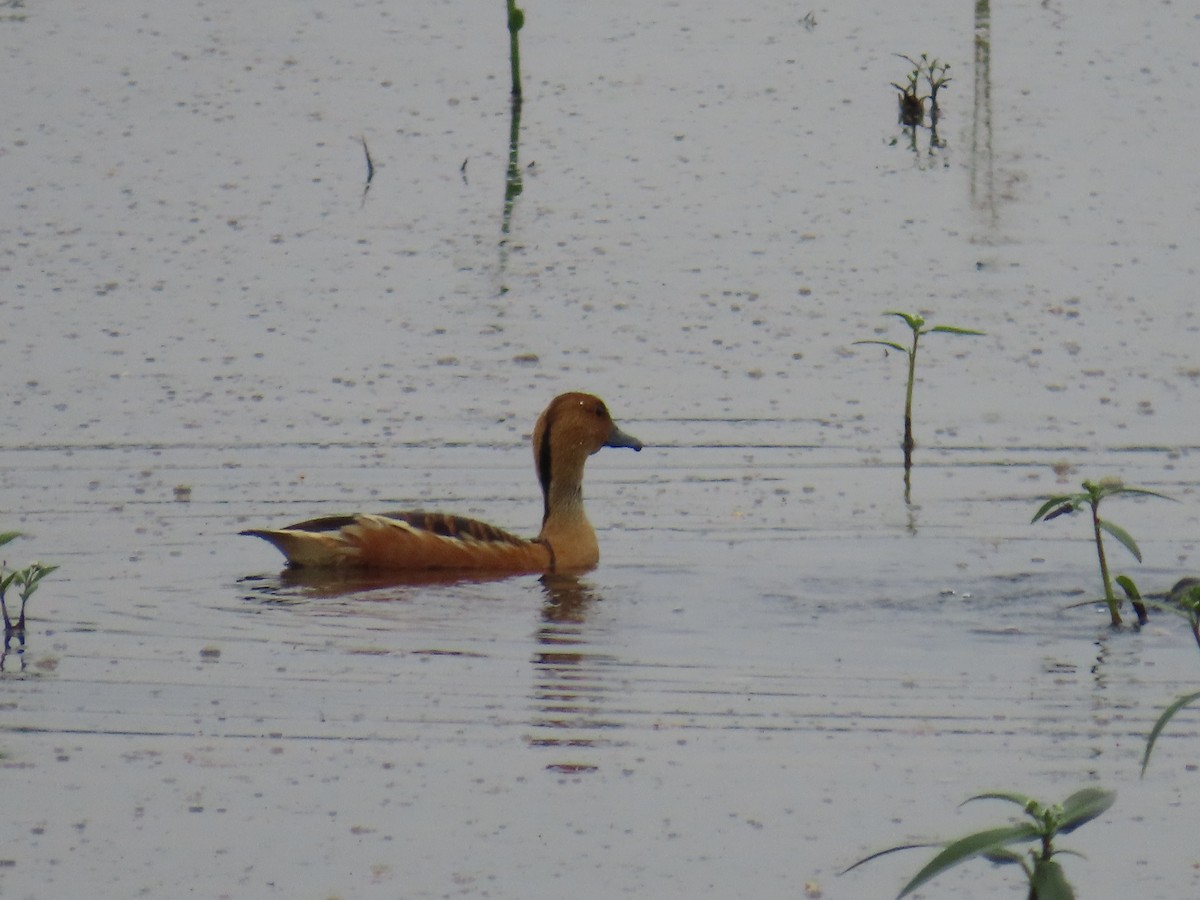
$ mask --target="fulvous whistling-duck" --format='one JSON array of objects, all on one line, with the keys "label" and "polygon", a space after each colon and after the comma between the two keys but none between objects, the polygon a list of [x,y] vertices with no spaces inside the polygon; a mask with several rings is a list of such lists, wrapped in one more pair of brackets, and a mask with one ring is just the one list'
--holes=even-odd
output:
[{"label": "fulvous whistling-duck", "polygon": [[587,458],[603,447],[628,447],[640,452],[643,443],[616,427],[603,400],[585,393],[566,393],[555,398],[537,420],[531,439],[545,506],[541,532],[534,541],[522,538],[483,522],[454,515],[413,511],[333,516],[310,520],[279,529],[254,529],[240,532],[267,540],[284,554],[291,567],[347,567],[414,571],[431,570],[475,572],[580,572],[594,567],[600,558],[596,536],[583,508],[582,479]]}]

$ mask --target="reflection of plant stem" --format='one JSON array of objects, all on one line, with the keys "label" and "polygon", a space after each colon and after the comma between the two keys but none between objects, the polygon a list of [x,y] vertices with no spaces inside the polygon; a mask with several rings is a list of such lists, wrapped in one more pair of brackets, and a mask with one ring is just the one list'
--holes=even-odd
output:
[{"label": "reflection of plant stem", "polygon": [[361,199],[360,206],[365,205],[366,198],[375,174],[375,167],[365,137],[360,136],[359,140],[364,151],[366,167],[367,172]]},{"label": "reflection of plant stem", "polygon": [[505,182],[505,196],[501,231],[502,235],[500,265],[502,273],[506,267],[508,239],[515,200],[523,190],[518,158],[519,146],[520,116],[522,99],[520,68],[519,33],[524,24],[524,12],[516,6],[515,0],[507,0],[508,16],[507,21],[510,39],[511,76],[512,80],[509,150]]},{"label": "reflection of plant stem", "polygon": [[[1112,587],[1101,530],[1100,518],[1098,514],[1099,502],[1092,502],[1091,508],[1094,537],[1096,543],[1100,573],[1107,603],[1111,609],[1116,609],[1117,603]],[[1114,614],[1113,625],[1120,625],[1120,619]]]},{"label": "reflection of plant stem", "polygon": [[992,136],[992,112],[990,70],[990,0],[976,0],[975,7],[974,100],[971,136],[971,167],[970,192],[973,205],[985,212],[987,229],[994,229],[997,223]]},{"label": "reflection of plant stem", "polygon": [[512,83],[511,94],[514,104],[519,104],[522,97],[522,91],[520,69],[519,33],[524,23],[524,12],[516,6],[515,0],[507,0],[508,16],[507,20],[510,40],[511,79]]},{"label": "reflection of plant stem", "polygon": [[502,236],[500,244],[501,252],[500,266],[502,275],[506,268],[508,244],[512,215],[517,197],[522,193],[523,187],[521,172],[519,164],[519,143],[521,104],[519,98],[514,96],[511,109],[508,162],[505,179],[505,189],[501,231]]}]

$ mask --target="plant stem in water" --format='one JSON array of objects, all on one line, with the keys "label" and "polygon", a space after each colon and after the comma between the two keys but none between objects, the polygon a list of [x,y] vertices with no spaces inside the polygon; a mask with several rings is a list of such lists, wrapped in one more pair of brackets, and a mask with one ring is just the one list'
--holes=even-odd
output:
[{"label": "plant stem in water", "polygon": [[1121,620],[1109,573],[1103,542],[1098,511],[1098,502],[1092,502],[1091,507],[1095,540],[1097,549],[1100,571],[1105,593],[1105,598],[1110,610],[1111,624],[1116,627],[1121,625]]}]

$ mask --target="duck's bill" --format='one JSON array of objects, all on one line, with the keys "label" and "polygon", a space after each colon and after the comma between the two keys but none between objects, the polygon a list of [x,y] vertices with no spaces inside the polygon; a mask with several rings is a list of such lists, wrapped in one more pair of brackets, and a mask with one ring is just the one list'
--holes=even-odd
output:
[{"label": "duck's bill", "polygon": [[608,447],[620,447],[629,448],[639,451],[643,448],[642,442],[636,438],[624,432],[614,424],[614,425],[604,445]]}]

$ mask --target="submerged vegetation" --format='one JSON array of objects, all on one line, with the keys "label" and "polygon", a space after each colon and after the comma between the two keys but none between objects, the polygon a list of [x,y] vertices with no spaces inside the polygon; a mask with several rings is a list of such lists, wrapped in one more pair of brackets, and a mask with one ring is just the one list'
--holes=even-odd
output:
[{"label": "submerged vegetation", "polygon": [[[1083,492],[1052,496],[1042,504],[1032,518],[1031,523],[1050,520],[1060,516],[1070,514],[1085,507],[1089,509],[1105,602],[1109,608],[1112,625],[1117,628],[1122,622],[1119,610],[1120,602],[1114,591],[1103,538],[1105,532],[1112,536],[1133,555],[1138,562],[1142,562],[1142,554],[1132,536],[1124,529],[1110,521],[1100,518],[1099,507],[1104,498],[1121,494],[1174,499],[1152,490],[1125,486],[1119,479],[1102,479],[1098,482],[1086,481],[1082,482]],[[1123,576],[1116,579],[1134,608],[1140,625],[1147,621],[1146,608],[1132,580]]]}]

